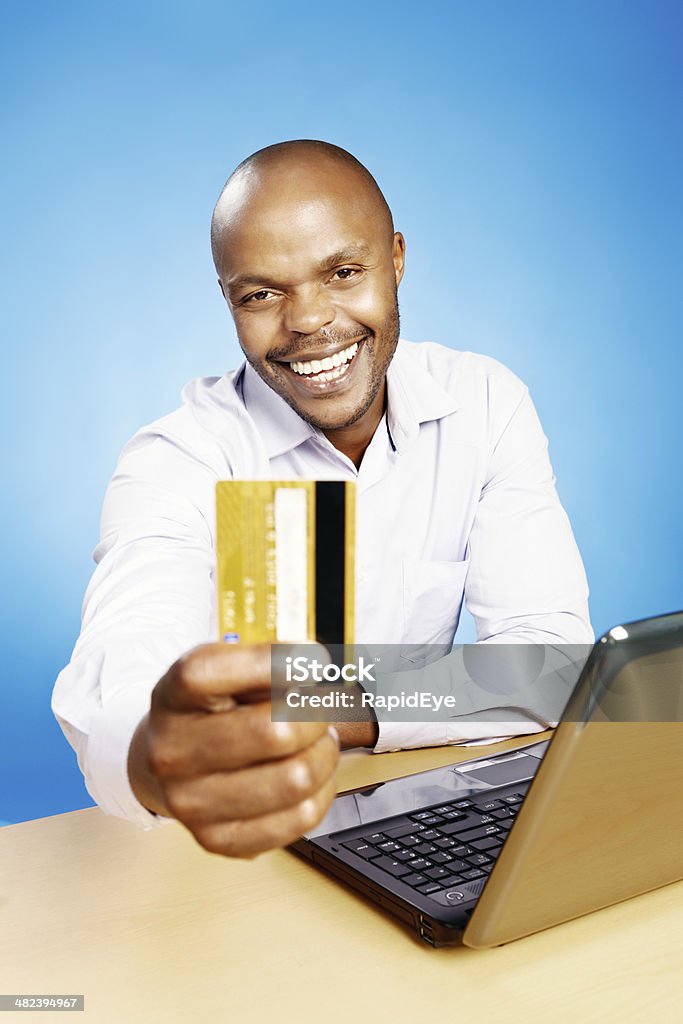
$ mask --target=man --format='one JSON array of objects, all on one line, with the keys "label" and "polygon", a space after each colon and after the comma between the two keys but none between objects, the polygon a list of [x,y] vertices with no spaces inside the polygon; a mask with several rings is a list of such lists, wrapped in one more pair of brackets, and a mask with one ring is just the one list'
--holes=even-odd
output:
[{"label": "man", "polygon": [[[430,345],[399,344],[397,290],[404,272],[405,244],[374,178],[351,155],[328,143],[301,141],[272,146],[248,158],[230,177],[217,203],[212,222],[212,248],[221,290],[231,312],[247,364],[223,378],[194,381],[185,391],[183,408],[138,433],[125,448],[106,496],[94,575],[84,602],[83,628],[71,662],[57,681],[53,708],[76,751],[91,793],[104,809],[149,826],[161,815],[178,818],[208,850],[243,857],[287,843],[320,821],[333,797],[338,740],[323,724],[271,722],[267,695],[270,667],[268,648],[216,645],[214,487],[219,478],[354,478],[358,487],[356,635],[359,643],[450,643],[457,624],[464,591],[482,642],[584,643],[590,641],[586,581],[568,521],[558,501],[542,432],[524,385],[495,361]],[[336,725],[341,745],[389,749],[483,738],[506,731],[483,724],[382,725],[369,721]],[[526,722],[510,731],[535,732],[538,723]]]}]

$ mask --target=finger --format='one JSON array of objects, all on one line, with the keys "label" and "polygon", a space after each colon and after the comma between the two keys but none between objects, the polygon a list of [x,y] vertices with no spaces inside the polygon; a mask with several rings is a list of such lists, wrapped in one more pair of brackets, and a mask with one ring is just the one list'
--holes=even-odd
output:
[{"label": "finger", "polygon": [[232,857],[250,857],[262,852],[287,845],[315,827],[325,816],[336,794],[335,782],[332,778],[315,795],[291,808],[244,821],[220,822],[192,830],[198,842],[208,851]]},{"label": "finger", "polygon": [[[160,706],[179,711],[203,710],[207,711],[230,710],[239,702],[262,699],[270,694],[272,661],[270,644],[236,645],[216,643],[197,646],[175,662],[155,687],[152,697],[152,709]],[[285,659],[288,645],[278,645],[276,649],[276,665]],[[320,647],[321,657],[329,658],[325,649]],[[309,645],[316,649],[320,645]]]},{"label": "finger", "polygon": [[270,701],[258,704],[238,705],[226,712],[187,714],[167,713],[149,717],[147,754],[150,767],[158,778],[183,778],[238,770],[249,766],[296,755],[320,739],[328,729],[325,722],[272,722]]},{"label": "finger", "polygon": [[238,771],[211,775],[193,779],[171,780],[164,789],[165,800],[173,815],[185,824],[195,825],[254,818],[292,807],[314,796],[332,777],[339,759],[339,750],[335,739],[327,732],[318,741],[296,756]]}]

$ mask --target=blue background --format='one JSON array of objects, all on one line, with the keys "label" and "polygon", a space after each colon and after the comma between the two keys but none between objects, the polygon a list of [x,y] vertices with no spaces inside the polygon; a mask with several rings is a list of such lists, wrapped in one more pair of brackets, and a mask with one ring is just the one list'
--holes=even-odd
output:
[{"label": "blue background", "polygon": [[682,606],[681,455],[681,108],[681,4],[663,1],[311,4],[6,2],[0,12],[3,163],[2,206],[3,357],[2,646],[4,712],[0,720],[0,818],[17,821],[89,804],[74,758],[49,710],[50,689],[77,636],[103,492],[121,446],[137,427],[177,406],[180,387],[192,376],[220,374],[240,360],[234,333],[215,282],[207,239],[210,213],[221,184],[237,161],[261,146],[286,138],[321,137],[351,150],[374,172],[408,241],[407,275],[400,293],[403,336],[483,352],[503,360],[529,384],[548,437],[561,496],[570,515],[588,572],[595,628]]}]

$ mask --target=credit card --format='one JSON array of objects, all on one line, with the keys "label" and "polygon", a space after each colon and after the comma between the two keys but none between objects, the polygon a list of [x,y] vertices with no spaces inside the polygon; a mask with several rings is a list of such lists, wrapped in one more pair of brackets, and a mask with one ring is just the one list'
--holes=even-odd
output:
[{"label": "credit card", "polygon": [[353,644],[355,572],[355,483],[346,481],[261,480],[257,481],[220,481],[216,486],[217,514],[217,568],[219,639],[229,643],[296,643]]}]

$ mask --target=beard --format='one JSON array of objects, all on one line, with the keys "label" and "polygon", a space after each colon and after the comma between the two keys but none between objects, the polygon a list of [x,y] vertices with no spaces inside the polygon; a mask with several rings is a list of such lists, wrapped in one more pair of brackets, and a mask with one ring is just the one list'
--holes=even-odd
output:
[{"label": "beard", "polygon": [[[393,303],[385,319],[376,331],[364,331],[362,325],[342,331],[323,329],[314,336],[306,336],[305,346],[282,348],[270,353],[266,362],[253,360],[247,354],[247,359],[254,370],[268,386],[278,394],[305,422],[322,431],[345,429],[356,423],[368,412],[384,384],[387,371],[397,347],[400,331],[400,318],[396,291]],[[320,344],[341,348],[362,337],[370,367],[370,378],[360,399],[339,421],[331,422],[300,406],[295,396],[290,394],[285,370],[278,364],[278,360],[291,360]],[[319,398],[321,403],[334,400],[336,396],[331,395]]]}]

